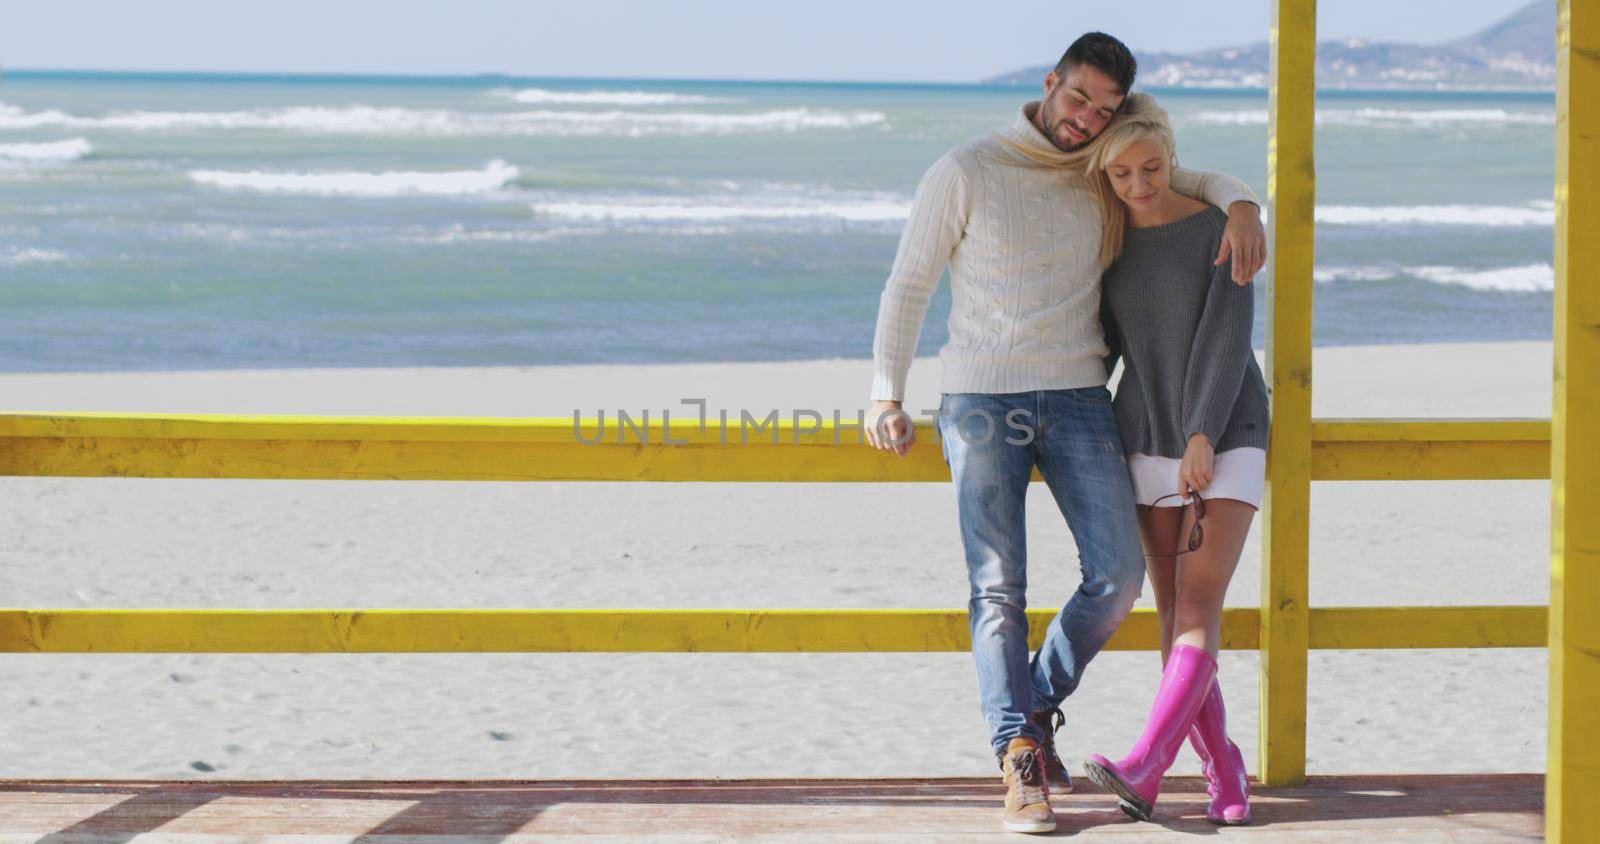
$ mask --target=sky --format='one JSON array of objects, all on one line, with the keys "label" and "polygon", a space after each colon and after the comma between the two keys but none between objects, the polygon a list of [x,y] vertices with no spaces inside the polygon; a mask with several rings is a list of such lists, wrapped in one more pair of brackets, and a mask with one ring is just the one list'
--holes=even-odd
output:
[{"label": "sky", "polygon": [[[411,0],[141,0],[137,2],[76,2],[72,0],[0,0],[0,69],[44,69],[441,74],[495,73],[534,76],[787,80],[837,80],[965,83],[1028,66],[1053,63],[1076,35],[1094,29],[1111,32],[1136,50],[1184,51],[1266,40],[1271,0],[1102,0],[1098,2],[995,0],[982,4],[949,0],[809,0],[799,3],[720,0],[567,0],[457,0],[426,2]],[[1319,37],[1434,43],[1470,34],[1524,5],[1522,0],[1323,0],[1319,5]]]}]

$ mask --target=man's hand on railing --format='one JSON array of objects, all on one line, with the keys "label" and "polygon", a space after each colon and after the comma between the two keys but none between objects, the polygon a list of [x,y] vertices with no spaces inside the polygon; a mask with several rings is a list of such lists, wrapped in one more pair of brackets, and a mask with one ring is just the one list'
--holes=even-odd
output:
[{"label": "man's hand on railing", "polygon": [[866,416],[866,433],[869,444],[877,449],[894,451],[903,458],[915,442],[915,430],[910,416],[902,410],[902,401],[874,400]]}]

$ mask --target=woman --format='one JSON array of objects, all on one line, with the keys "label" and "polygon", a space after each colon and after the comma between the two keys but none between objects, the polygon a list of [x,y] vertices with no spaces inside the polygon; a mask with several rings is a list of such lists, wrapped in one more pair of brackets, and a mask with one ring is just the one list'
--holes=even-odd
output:
[{"label": "woman", "polygon": [[1120,356],[1125,369],[1113,403],[1137,501],[1139,522],[1162,631],[1163,677],[1143,732],[1130,752],[1118,761],[1094,754],[1084,763],[1088,777],[1119,796],[1125,813],[1142,820],[1150,818],[1162,778],[1187,735],[1201,758],[1212,798],[1206,817],[1215,824],[1247,824],[1250,816],[1246,775],[1241,754],[1226,734],[1223,701],[1215,676],[1221,612],[1226,591],[1262,494],[1269,423],[1266,387],[1252,351],[1253,289],[1233,283],[1229,263],[1214,264],[1227,215],[1170,189],[1169,178],[1175,163],[1175,141],[1165,113],[1147,94],[1130,95],[1091,166],[1106,214],[1101,261],[1110,265],[1103,277],[1101,310],[1112,367]]}]

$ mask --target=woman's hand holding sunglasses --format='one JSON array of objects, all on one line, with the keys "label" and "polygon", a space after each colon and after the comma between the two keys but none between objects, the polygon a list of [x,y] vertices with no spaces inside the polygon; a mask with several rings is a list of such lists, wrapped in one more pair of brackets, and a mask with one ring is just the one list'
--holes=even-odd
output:
[{"label": "woman's hand holding sunglasses", "polygon": [[1179,474],[1180,489],[1192,489],[1198,492],[1203,492],[1213,480],[1214,453],[1212,444],[1205,434],[1199,432],[1190,435],[1185,454],[1180,465]]}]

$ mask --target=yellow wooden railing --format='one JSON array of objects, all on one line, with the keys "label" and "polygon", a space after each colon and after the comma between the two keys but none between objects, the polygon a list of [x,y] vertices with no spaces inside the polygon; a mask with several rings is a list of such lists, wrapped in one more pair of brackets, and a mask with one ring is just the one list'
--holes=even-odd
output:
[{"label": "yellow wooden railing", "polygon": [[[950,474],[937,447],[914,448],[905,459],[865,448],[859,426],[780,421],[765,426],[657,420],[636,429],[593,419],[337,417],[11,413],[0,416],[0,474],[31,476],[386,480],[761,482],[949,482]],[[0,610],[0,652],[349,652],[618,651],[889,652],[967,650],[966,610],[164,610]],[[1314,480],[1548,478],[1550,425],[1542,420],[1324,420],[1313,424],[1308,474]],[[1546,639],[1545,607],[1310,608],[1305,648],[1540,647]],[[1223,648],[1258,649],[1270,610],[1229,609],[1223,620]],[[1154,615],[1140,610],[1117,632],[1110,649],[1156,649]],[[1038,640],[1052,611],[1032,612]],[[935,443],[936,430],[919,423],[918,438]]]},{"label": "yellow wooden railing", "polygon": [[[1269,289],[1267,371],[1274,419],[1263,520],[1261,608],[1225,611],[1222,647],[1261,651],[1260,779],[1269,784],[1297,784],[1305,778],[1306,673],[1308,649],[1549,647],[1550,707],[1546,834],[1553,841],[1600,841],[1600,648],[1600,398],[1600,0],[1559,0],[1553,415],[1546,420],[1312,420],[1311,326],[1315,175],[1313,151],[1315,0],[1273,0],[1269,167],[1272,273]],[[566,419],[383,418],[14,413],[0,415],[0,474],[27,476],[560,481],[939,482],[950,478],[937,450],[922,447],[903,460],[858,444],[859,430],[787,421],[743,435],[689,422],[653,426],[589,445],[600,426]],[[852,652],[955,651],[969,648],[964,609],[810,610],[190,610],[0,609],[0,652],[338,652],[627,651]],[[1552,480],[1552,582],[1550,607],[1309,607],[1309,488],[1311,481],[1515,479]],[[1111,649],[1155,649],[1155,617],[1141,609],[1112,638]],[[1033,613],[1036,646],[1051,612]],[[919,426],[925,443],[937,434]]]}]

